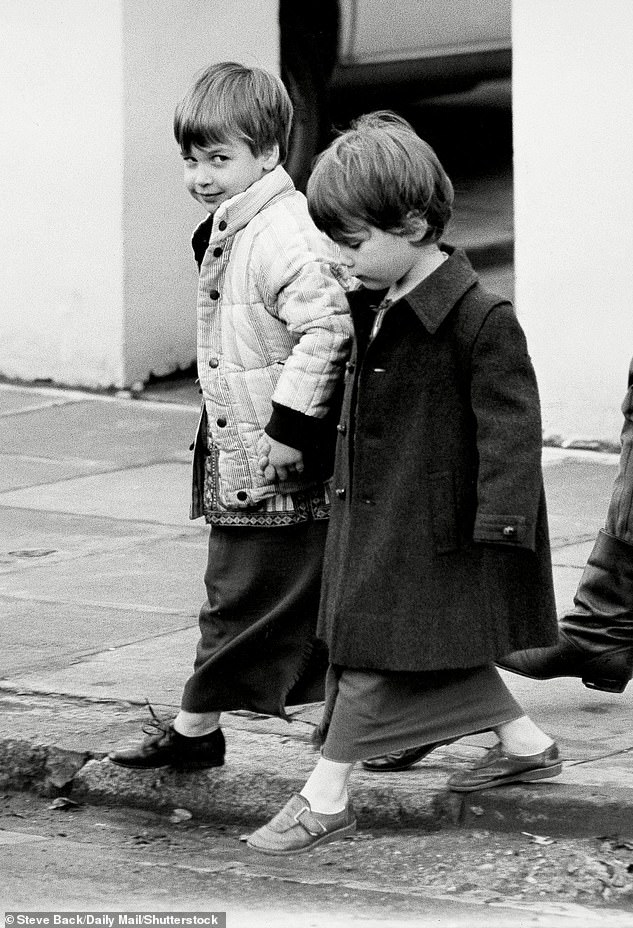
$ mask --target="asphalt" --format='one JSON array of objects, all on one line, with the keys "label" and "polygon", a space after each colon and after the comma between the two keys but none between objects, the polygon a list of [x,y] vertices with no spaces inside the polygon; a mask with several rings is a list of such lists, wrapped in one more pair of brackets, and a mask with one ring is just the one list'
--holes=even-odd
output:
[{"label": "asphalt", "polygon": [[[106,756],[115,747],[137,743],[148,718],[147,701],[166,719],[176,714],[183,685],[190,672],[197,638],[197,614],[202,600],[207,528],[188,519],[191,444],[200,399],[192,375],[151,384],[137,397],[125,391],[110,396],[37,385],[0,384],[0,596],[2,647],[0,654],[0,789],[27,789],[80,802],[117,804],[169,811],[180,807],[207,821],[243,823],[246,831],[268,819],[304,782],[317,759],[309,741],[321,707],[295,707],[290,723],[246,712],[224,713],[222,722],[228,743],[224,767],[188,774],[171,770],[131,771],[114,766]],[[537,835],[633,834],[633,684],[620,696],[587,689],[576,678],[539,682],[504,673],[504,678],[525,709],[558,742],[565,759],[563,773],[556,779],[465,794],[450,793],[445,786],[450,773],[479,756],[495,740],[492,733],[471,737],[439,749],[408,772],[376,775],[357,769],[351,784],[361,828],[419,827],[429,829],[461,825],[524,831]],[[617,454],[571,447],[545,447],[543,454],[558,608],[569,606],[597,530],[602,526],[617,466]],[[469,240],[468,219],[462,223],[462,238],[483,273],[498,274],[497,262],[512,253],[508,210],[497,212],[496,238]]]}]

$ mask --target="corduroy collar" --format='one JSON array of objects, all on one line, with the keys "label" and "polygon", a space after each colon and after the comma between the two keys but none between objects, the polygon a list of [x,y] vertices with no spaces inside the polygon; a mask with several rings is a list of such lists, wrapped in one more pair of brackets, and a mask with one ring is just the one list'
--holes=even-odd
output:
[{"label": "corduroy collar", "polygon": [[[404,302],[408,304],[430,334],[434,334],[454,306],[477,281],[478,277],[463,250],[442,244],[441,248],[450,257],[411,291],[396,301],[393,305]],[[362,287],[347,294],[352,311],[374,307],[386,295],[386,291],[376,292]]]}]

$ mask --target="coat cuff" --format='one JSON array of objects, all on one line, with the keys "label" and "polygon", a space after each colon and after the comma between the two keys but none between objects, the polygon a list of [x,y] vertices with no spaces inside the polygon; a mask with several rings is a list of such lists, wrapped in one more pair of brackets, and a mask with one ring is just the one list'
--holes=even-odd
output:
[{"label": "coat cuff", "polygon": [[475,543],[495,544],[529,549],[535,551],[535,526],[528,524],[526,518],[522,516],[497,514],[491,515],[479,514],[476,518],[473,537]]},{"label": "coat cuff", "polygon": [[273,413],[265,429],[267,435],[277,441],[303,452],[313,448],[322,441],[324,432],[325,420],[301,413],[289,407],[273,402]]}]

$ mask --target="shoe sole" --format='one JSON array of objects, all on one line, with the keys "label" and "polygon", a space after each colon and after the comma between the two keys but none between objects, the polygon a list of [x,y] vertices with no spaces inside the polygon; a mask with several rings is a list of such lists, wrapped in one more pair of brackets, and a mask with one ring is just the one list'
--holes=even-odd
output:
[{"label": "shoe sole", "polygon": [[531,782],[543,779],[555,777],[562,773],[562,763],[558,763],[554,765],[525,772],[488,781],[484,783],[466,786],[448,784],[450,791],[469,792],[482,790],[517,782]]},{"label": "shoe sole", "polygon": [[290,850],[285,850],[262,847],[255,844],[251,843],[249,838],[246,843],[249,848],[261,853],[271,856],[291,856],[306,853],[321,845],[344,838],[356,832],[357,822],[355,821],[350,824],[334,831],[326,834],[321,837],[302,847]]},{"label": "shoe sole", "polygon": [[188,772],[224,766],[224,760],[204,763],[200,762],[195,762],[184,764],[164,763],[148,765],[134,764],[128,763],[109,757],[108,759],[114,764],[125,769],[144,770],[150,770],[170,768],[177,771]]}]

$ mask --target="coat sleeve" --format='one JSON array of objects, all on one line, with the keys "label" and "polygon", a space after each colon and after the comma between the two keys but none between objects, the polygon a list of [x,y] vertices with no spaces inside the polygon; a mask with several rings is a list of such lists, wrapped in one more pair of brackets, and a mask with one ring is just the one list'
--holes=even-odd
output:
[{"label": "coat sleeve", "polygon": [[331,406],[351,344],[352,324],[345,292],[332,270],[335,257],[318,231],[297,230],[296,235],[277,239],[265,270],[267,300],[270,312],[282,321],[295,340],[294,346],[286,361],[272,398],[273,411],[265,432],[288,445],[303,449],[319,436],[321,426]]},{"label": "coat sleeve", "polygon": [[542,489],[542,434],[540,404],[535,374],[527,349],[526,339],[511,304],[497,304],[488,314],[475,341],[471,364],[471,401],[477,424],[477,447],[479,460],[477,494],[477,509],[474,530],[474,542],[517,547],[534,550],[537,517]]}]

